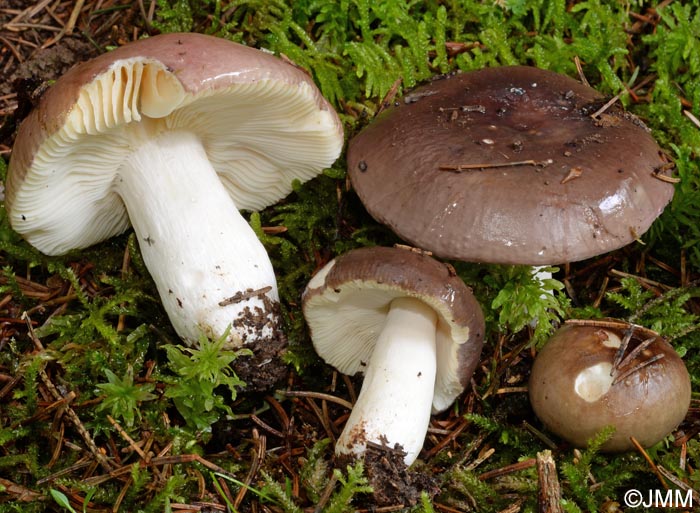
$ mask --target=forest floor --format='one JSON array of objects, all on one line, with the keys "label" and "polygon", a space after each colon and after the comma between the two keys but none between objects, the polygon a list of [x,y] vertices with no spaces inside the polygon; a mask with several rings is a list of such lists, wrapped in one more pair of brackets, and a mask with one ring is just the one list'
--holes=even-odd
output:
[{"label": "forest floor", "polygon": [[[534,330],[500,324],[496,313],[487,314],[489,336],[470,388],[449,411],[433,416],[419,463],[406,470],[400,453],[386,447],[370,447],[363,465],[341,465],[332,458],[332,443],[339,435],[362,381],[342,375],[315,358],[305,337],[298,302],[300,291],[285,298],[285,313],[299,357],[290,362],[288,378],[268,393],[246,394],[244,389],[215,411],[219,416],[205,429],[194,429],[167,396],[175,366],[158,347],[175,339],[147,273],[142,270],[134,240],[127,234],[93,249],[54,259],[44,258],[10,233],[3,211],[0,288],[0,422],[0,511],[171,511],[176,512],[259,511],[437,511],[448,513],[471,511],[633,511],[621,503],[626,490],[697,489],[700,479],[700,400],[697,393],[699,361],[689,362],[695,391],[687,418],[662,445],[614,456],[573,448],[546,432],[530,408],[527,393],[529,371],[538,349],[529,342]],[[137,39],[159,33],[159,5],[149,0],[0,0],[0,158],[10,161],[16,129],[49,85],[75,64]],[[569,310],[640,319],[650,315],[686,315],[674,338],[691,353],[700,309],[696,285],[700,274],[684,247],[660,252],[637,244],[596,259],[563,266],[555,276],[563,285]],[[320,192],[338,203],[329,209],[336,233],[379,233],[378,240],[394,242],[392,236],[372,223],[342,176],[326,176],[311,185],[307,197]],[[660,19],[653,7],[638,7],[628,16],[627,34],[653,33]],[[288,229],[276,211],[257,218],[266,237],[283,237]],[[305,253],[307,271],[317,269],[338,252],[324,243]],[[105,406],[106,389],[97,385],[110,384],[134,394],[128,406]],[[495,273],[500,284],[517,282],[509,272],[484,268],[464,273],[473,277]],[[360,120],[364,116],[356,103],[340,99],[346,119]],[[224,24],[244,2],[232,2],[216,11]],[[193,32],[210,28],[212,19],[194,13]],[[463,42],[444,42],[455,55],[470,48]],[[559,509],[546,509],[542,500],[550,494]],[[610,300],[616,293],[630,301],[626,306]],[[651,89],[654,75],[637,77]],[[492,300],[498,289],[485,294]]]}]

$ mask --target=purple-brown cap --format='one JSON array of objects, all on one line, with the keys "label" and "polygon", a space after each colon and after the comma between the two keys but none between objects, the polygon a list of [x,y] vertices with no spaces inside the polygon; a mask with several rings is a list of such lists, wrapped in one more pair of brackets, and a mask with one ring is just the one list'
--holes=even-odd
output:
[{"label": "purple-brown cap", "polygon": [[431,307],[437,314],[437,373],[433,403],[433,412],[444,411],[467,386],[480,357],[485,329],[482,311],[471,291],[450,268],[425,254],[403,249],[382,247],[371,247],[353,250],[332,260],[311,279],[303,295],[303,308],[316,350],[323,359],[344,374],[353,375],[364,370],[366,363],[370,361],[377,337],[382,330],[390,304],[395,299],[405,297],[417,299]]},{"label": "purple-brown cap", "polygon": [[114,175],[136,140],[164,131],[187,129],[197,134],[220,178],[239,209],[258,210],[289,194],[294,180],[306,181],[333,163],[343,147],[343,128],[336,114],[305,72],[266,52],[207,35],[190,33],[160,35],[136,41],[77,66],[56,81],[21,125],[11,157],[7,180],[6,201],[12,226],[43,253],[60,254],[74,248],[82,248],[124,231],[129,225],[128,215],[113,188]]},{"label": "purple-brown cap", "polygon": [[[239,211],[260,209],[288,195],[295,180],[308,181],[334,162],[343,147],[343,129],[338,117],[306,72],[266,52],[207,35],[195,34],[166,34],[133,42],[75,67],[56,81],[21,125],[12,152],[7,181],[6,204],[12,227],[43,253],[58,254],[91,245],[122,232],[132,225],[144,260],[175,330],[186,342],[196,345],[203,335],[213,339],[225,337],[229,347],[248,346],[263,363],[248,366],[257,369],[276,359],[287,341],[280,328],[278,298],[274,269],[260,240]],[[285,366],[272,363],[279,370]]]},{"label": "purple-brown cap", "polygon": [[615,105],[592,117],[606,102],[599,92],[566,76],[531,67],[515,66],[491,68],[443,77],[408,93],[350,141],[347,160],[351,182],[370,214],[413,245],[431,251],[440,257],[481,262],[538,265],[578,261],[619,248],[642,236],[673,196],[673,185],[663,180],[667,161],[641,121]]},{"label": "purple-brown cap", "polygon": [[[622,451],[635,449],[629,437],[634,437],[644,448],[659,442],[682,421],[687,413],[691,397],[690,379],[684,363],[669,343],[652,331],[613,320],[611,327],[566,325],[557,331],[536,357],[529,383],[529,395],[534,411],[547,428],[576,446],[582,447],[606,426],[615,426],[615,432],[601,449],[608,451]],[[630,340],[624,353],[618,356],[625,337]]]}]

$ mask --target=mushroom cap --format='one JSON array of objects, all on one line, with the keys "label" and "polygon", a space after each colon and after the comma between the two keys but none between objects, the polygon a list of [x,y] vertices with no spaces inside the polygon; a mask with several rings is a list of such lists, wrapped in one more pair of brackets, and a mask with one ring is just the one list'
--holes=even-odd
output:
[{"label": "mushroom cap", "polygon": [[617,372],[618,377],[656,355],[664,355],[660,359],[631,373],[614,385],[610,374],[617,350],[624,335],[623,330],[586,326],[566,325],[555,333],[535,359],[529,383],[530,401],[537,416],[548,429],[578,447],[585,447],[588,440],[606,426],[613,425],[616,429],[611,439],[604,444],[602,449],[613,452],[634,449],[629,436],[633,436],[646,448],[661,440],[681,423],[688,411],[691,395],[690,379],[684,364],[671,345],[659,336],[647,330],[635,332],[628,347],[627,354],[651,335],[656,339]]},{"label": "mushroom cap", "polygon": [[44,253],[57,254],[93,244],[127,230],[129,222],[125,208],[112,185],[123,161],[142,138],[169,130],[189,130],[197,133],[210,160],[238,208],[256,210],[273,203],[290,193],[293,179],[308,180],[333,163],[343,147],[343,129],[337,115],[304,71],[265,52],[208,35],[176,33],[156,36],[134,42],[76,66],[59,78],[21,125],[11,157],[6,187],[6,202],[13,227]]},{"label": "mushroom cap", "polygon": [[[371,215],[413,245],[445,258],[492,263],[543,265],[582,260],[624,246],[643,234],[673,196],[674,186],[651,175],[667,162],[641,120],[613,106],[595,120],[590,116],[606,102],[600,93],[566,76],[531,67],[515,66],[491,68],[443,77],[412,91],[379,116],[349,142],[347,161],[352,185]],[[480,169],[451,171],[440,168],[463,165],[485,166]]]},{"label": "mushroom cap", "polygon": [[485,329],[482,311],[471,291],[448,267],[425,254],[403,249],[382,247],[371,247],[353,250],[329,262],[310,280],[303,294],[303,309],[315,348],[320,357],[344,374],[352,375],[362,371],[372,354],[376,340],[381,332],[392,300],[402,297],[414,298],[422,301],[434,309],[437,315],[437,373],[433,403],[433,412],[445,410],[467,386],[480,357]]}]

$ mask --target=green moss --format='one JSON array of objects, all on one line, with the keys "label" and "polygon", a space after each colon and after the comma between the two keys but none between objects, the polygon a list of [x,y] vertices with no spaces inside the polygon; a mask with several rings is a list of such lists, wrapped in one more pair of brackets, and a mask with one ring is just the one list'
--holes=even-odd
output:
[{"label": "green moss", "polygon": [[[230,365],[238,356],[252,354],[248,349],[228,350],[224,348],[229,333],[227,329],[218,340],[213,341],[201,336],[197,348],[192,348],[179,345],[164,345],[170,368],[174,373],[173,377],[163,376],[163,380],[169,385],[165,392],[165,396],[173,400],[175,406],[189,427],[199,431],[208,432],[213,424],[224,414],[232,414],[229,403],[235,401],[239,388],[245,387],[245,383],[236,376]],[[223,388],[226,392],[222,393]]]},{"label": "green moss", "polygon": [[[617,267],[634,274],[633,264],[642,252],[677,268],[683,253],[688,274],[700,273],[700,131],[687,114],[700,115],[700,8],[692,3],[672,2],[658,9],[659,23],[637,23],[656,3],[642,1],[434,0],[399,2],[359,0],[158,0],[154,25],[161,31],[197,30],[282,54],[307,70],[343,118],[348,138],[367,124],[397,82],[397,95],[436,74],[507,64],[531,64],[577,77],[576,58],[590,83],[608,96],[622,93],[620,102],[643,119],[675,162],[679,178],[674,201],[642,241],[615,255]],[[44,351],[37,348],[19,322],[0,350],[0,373],[22,377],[11,393],[0,399],[0,470],[16,482],[41,492],[37,479],[75,464],[79,456],[68,451],[48,471],[54,422],[50,415],[22,424],[45,406],[39,370],[45,370],[65,394],[74,391],[80,400],[79,416],[100,446],[126,448],[105,416],[109,412],[136,440],[153,439],[176,454],[203,453],[233,421],[260,411],[259,398],[238,398],[239,382],[224,370],[223,361],[179,347],[131,234],[86,250],[53,259],[40,254],[12,232],[3,206],[0,210],[0,298],[12,296],[10,316],[29,310]],[[509,368],[510,361],[529,359],[526,350],[501,359],[507,351],[541,343],[562,318],[573,315],[629,317],[668,336],[686,360],[696,389],[700,384],[700,337],[697,332],[697,287],[681,287],[677,276],[647,260],[646,274],[672,289],[658,300],[638,279],[624,279],[595,306],[596,290],[580,290],[575,308],[563,293],[563,273],[547,286],[554,292],[544,296],[528,268],[452,263],[482,303],[488,327],[486,360],[475,378],[479,394],[458,449],[442,451],[432,462],[443,486],[436,501],[468,509],[478,497],[482,511],[498,511],[510,505],[507,493],[522,498],[524,511],[534,511],[535,474],[532,468],[503,480],[481,481],[478,474],[536,455],[544,443],[521,426],[522,418],[530,416],[525,395],[505,399],[495,392],[505,379],[525,379],[527,368]],[[343,157],[329,171],[305,184],[294,184],[294,192],[280,203],[250,217],[250,223],[267,248],[277,272],[290,349],[285,358],[306,383],[329,383],[331,371],[321,365],[312,349],[300,309],[300,293],[315,270],[335,256],[356,247],[399,242],[395,235],[371,219],[347,184]],[[602,456],[594,447],[580,454],[558,448],[565,511],[599,510],[607,497],[620,499],[625,486],[657,486],[646,465],[637,455]],[[171,503],[191,501],[197,495],[202,467],[187,461],[160,478],[155,470],[135,468],[122,503],[124,511],[166,511]],[[284,443],[312,446],[300,463],[303,496],[312,502],[319,499],[333,474],[329,444],[313,443],[327,435],[311,431],[315,417],[295,402],[282,405],[296,416]],[[349,503],[367,494],[360,467],[339,474],[327,511],[350,511]],[[61,483],[102,507],[114,505],[125,482],[113,481],[87,486],[74,474]],[[309,506],[290,494],[288,474],[267,471],[262,486],[280,509],[295,511]],[[697,487],[699,477],[678,466],[680,449],[666,442],[650,450],[652,457]],[[480,440],[497,450],[476,470],[460,459],[469,443]],[[66,302],[49,306],[19,278],[56,285],[51,299],[64,298]],[[0,494],[0,511],[51,511],[47,501],[30,505],[6,503]],[[700,467],[700,445],[695,437],[687,443],[688,466]],[[81,443],[74,426],[67,424],[66,439]],[[245,453],[252,442],[227,440]],[[418,511],[434,511],[430,499],[424,497]],[[4,178],[7,164],[0,158],[0,177]],[[453,412],[461,416],[464,405],[456,405]],[[208,356],[219,353],[214,341]],[[640,81],[653,76],[653,80],[638,88]],[[125,252],[130,265],[122,271]],[[248,468],[234,470],[243,478]]]}]

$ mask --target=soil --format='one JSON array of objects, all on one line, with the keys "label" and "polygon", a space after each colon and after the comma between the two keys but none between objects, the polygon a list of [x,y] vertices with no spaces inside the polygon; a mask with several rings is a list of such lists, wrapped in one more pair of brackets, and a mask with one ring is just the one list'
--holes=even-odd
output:
[{"label": "soil", "polygon": [[[76,20],[72,30],[68,30],[67,21],[76,5],[74,1],[53,2],[50,9],[35,10],[37,4],[24,0],[0,0],[0,87],[0,155],[8,155],[14,139],[15,128],[38,100],[47,86],[74,65],[102,53],[110,45],[122,44],[142,34],[138,3],[121,0],[107,1],[85,5]],[[132,30],[128,35],[125,30]]]},{"label": "soil", "polygon": [[0,83],[0,95],[10,94],[16,81],[30,79],[38,83],[44,83],[52,81],[63,74],[75,64],[95,56],[99,53],[94,47],[79,39],[70,37],[63,40],[61,45],[54,46],[35,54],[31,58],[20,63],[6,79],[6,81]]},{"label": "soil", "polygon": [[76,63],[96,55],[95,49],[86,43],[77,39],[66,38],[62,45],[49,48],[20,63],[9,76],[7,80],[0,83],[0,97],[10,97],[14,94],[16,100],[15,109],[0,128],[0,143],[10,147],[14,140],[14,132],[21,121],[38,102],[42,94],[50,84]]},{"label": "soil", "polygon": [[232,365],[233,369],[237,376],[247,384],[245,392],[268,391],[283,382],[288,374],[289,368],[282,359],[287,343],[286,336],[281,331],[277,331],[276,335],[252,345],[246,345],[245,348],[251,350],[253,354],[249,356],[239,356]]},{"label": "soil", "polygon": [[[251,329],[252,342],[243,340],[245,348],[250,350],[253,354],[249,356],[241,356],[236,359],[232,366],[237,376],[247,383],[246,392],[268,391],[287,377],[289,369],[282,359],[283,354],[287,345],[287,338],[282,328],[280,320],[280,307],[278,302],[271,300],[267,295],[261,295],[265,307],[264,311],[259,307],[252,310],[246,306],[242,316],[234,321],[233,325],[239,332]],[[254,335],[268,331],[272,332],[269,337],[262,338]]]},{"label": "soil", "polygon": [[[370,485],[373,489],[372,504],[376,506],[393,506],[402,505],[406,507],[413,506],[419,503],[421,495],[424,491],[431,498],[440,492],[437,479],[431,475],[408,468],[404,461],[405,452],[399,443],[392,447],[368,442],[363,460],[365,473]],[[343,468],[352,464],[354,459],[350,456],[341,456],[336,459],[336,467]]]}]

